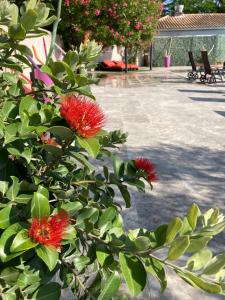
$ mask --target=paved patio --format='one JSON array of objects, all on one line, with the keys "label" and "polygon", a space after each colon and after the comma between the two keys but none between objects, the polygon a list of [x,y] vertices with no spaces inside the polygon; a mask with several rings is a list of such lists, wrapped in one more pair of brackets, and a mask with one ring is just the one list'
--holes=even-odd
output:
[{"label": "paved patio", "polygon": [[[133,207],[124,212],[126,227],[130,228],[145,227],[149,229],[153,229],[162,222],[167,222],[174,216],[181,216],[185,213],[192,202],[196,202],[203,210],[216,205],[225,213],[224,201],[225,197],[225,141],[224,137],[225,129],[225,84],[205,85],[198,83],[190,83],[185,78],[185,71],[179,68],[171,68],[127,74],[111,74],[107,77],[102,79],[99,86],[94,86],[93,91],[108,117],[107,129],[120,129],[129,133],[128,141],[121,151],[123,157],[131,159],[142,156],[148,158],[156,164],[159,180],[154,186],[154,190],[142,195],[133,191]],[[168,288],[164,294],[160,295],[158,286],[155,281],[151,280],[144,294],[137,299],[148,300],[191,300],[195,299],[204,300],[224,299],[225,298],[206,294],[196,290],[179,280],[173,273],[169,271]],[[220,234],[213,245],[217,252],[224,251],[224,242],[225,234]]]}]

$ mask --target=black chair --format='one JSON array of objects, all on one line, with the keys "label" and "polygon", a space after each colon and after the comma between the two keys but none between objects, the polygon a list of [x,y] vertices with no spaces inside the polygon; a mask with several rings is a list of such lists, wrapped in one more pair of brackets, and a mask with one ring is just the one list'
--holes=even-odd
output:
[{"label": "black chair", "polygon": [[208,52],[206,51],[201,51],[202,63],[203,61],[204,68],[204,72],[200,77],[200,82],[204,83],[206,82],[210,84],[210,83],[214,83],[216,82],[218,78],[222,81],[223,81],[224,70],[223,67],[215,66],[211,66],[208,57]]},{"label": "black chair", "polygon": [[192,70],[193,71],[188,72],[187,76],[189,80],[195,80],[199,78],[199,76],[203,70],[201,66],[200,65],[196,65],[194,59],[192,51],[188,51],[189,60],[191,64]]}]

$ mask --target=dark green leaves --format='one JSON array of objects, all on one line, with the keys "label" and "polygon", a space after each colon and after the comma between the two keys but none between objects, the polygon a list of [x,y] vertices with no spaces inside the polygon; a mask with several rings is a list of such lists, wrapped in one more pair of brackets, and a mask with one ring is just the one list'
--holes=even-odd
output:
[{"label": "dark green leaves", "polygon": [[58,300],[60,299],[61,291],[61,287],[58,283],[52,282],[50,283],[49,283],[40,287],[33,297],[32,299],[39,300]]},{"label": "dark green leaves", "polygon": [[10,215],[12,211],[12,206],[10,205],[0,210],[0,228],[2,229],[7,228],[10,224]]},{"label": "dark green leaves", "polygon": [[146,272],[144,267],[140,260],[136,257],[127,255],[121,252],[120,251],[119,258],[122,273],[125,279],[125,280],[130,292],[134,296],[138,295],[144,288],[146,284]]},{"label": "dark green leaves", "polygon": [[48,247],[42,245],[36,248],[36,252],[39,258],[44,261],[44,262],[51,272],[54,269],[57,263],[58,259],[58,255],[59,255],[56,249]]},{"label": "dark green leaves", "polygon": [[96,158],[97,154],[98,155],[100,148],[100,146],[98,140],[95,138],[89,138],[87,139],[80,137],[77,136],[77,140],[81,147],[85,149],[91,157]]},{"label": "dark green leaves", "polygon": [[163,292],[166,288],[167,284],[166,275],[165,271],[161,263],[156,259],[151,257],[151,258],[144,259],[145,267],[146,271],[156,278],[159,282],[161,286],[161,292]]},{"label": "dark green leaves", "polygon": [[18,23],[19,24],[11,25],[9,28],[9,32],[8,32],[10,37],[14,40],[24,40],[26,36],[26,31],[23,25]]},{"label": "dark green leaves", "polygon": [[19,231],[15,237],[11,246],[10,249],[11,252],[18,252],[26,250],[33,248],[38,244],[33,242],[32,241],[28,236],[28,231],[26,229],[22,229],[24,230]]},{"label": "dark green leaves", "polygon": [[31,204],[31,213],[32,217],[34,217],[40,219],[44,217],[48,217],[50,214],[50,209],[48,197],[48,190],[43,187],[39,186],[39,187],[38,191],[34,193]]},{"label": "dark green leaves", "polygon": [[106,281],[104,284],[104,287],[99,296],[97,299],[98,300],[106,300],[110,299],[115,295],[119,288],[121,280],[119,273],[116,271],[114,271]]}]

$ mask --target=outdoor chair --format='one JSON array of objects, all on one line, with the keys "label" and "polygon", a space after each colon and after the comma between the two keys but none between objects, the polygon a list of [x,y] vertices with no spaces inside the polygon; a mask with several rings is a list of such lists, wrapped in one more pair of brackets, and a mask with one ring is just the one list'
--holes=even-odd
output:
[{"label": "outdoor chair", "polygon": [[188,54],[192,69],[192,71],[188,72],[187,77],[190,80],[194,80],[198,79],[201,74],[202,70],[203,70],[202,65],[198,64],[196,66],[196,63],[195,63],[192,51],[188,51]]},{"label": "outdoor chair", "polygon": [[204,73],[201,74],[200,78],[200,82],[204,83],[206,82],[210,84],[216,82],[218,78],[222,81],[223,81],[224,70],[223,66],[215,65],[210,65],[208,57],[208,52],[206,51],[201,51],[202,63],[203,61],[204,69]]}]

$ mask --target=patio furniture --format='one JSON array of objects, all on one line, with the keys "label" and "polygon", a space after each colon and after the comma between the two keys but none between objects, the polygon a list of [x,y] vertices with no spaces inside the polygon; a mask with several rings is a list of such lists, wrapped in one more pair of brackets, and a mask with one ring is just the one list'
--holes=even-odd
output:
[{"label": "patio furniture", "polygon": [[[122,61],[118,61],[104,60],[104,61],[99,63],[97,69],[97,70],[104,71],[124,71],[126,67],[125,63]],[[132,64],[128,64],[128,70],[137,70],[140,68],[136,65]]]},{"label": "patio furniture", "polygon": [[200,77],[200,82],[204,83],[206,82],[210,84],[216,82],[218,78],[222,81],[223,81],[224,70],[223,66],[219,65],[210,65],[208,57],[208,52],[206,51],[201,51],[202,63],[203,61],[204,68],[204,72]]},{"label": "patio furniture", "polygon": [[192,69],[192,71],[188,72],[187,77],[190,80],[194,80],[198,79],[201,74],[201,73],[203,70],[203,65],[201,64],[196,64],[194,60],[193,53],[192,51],[188,51],[188,54]]}]

